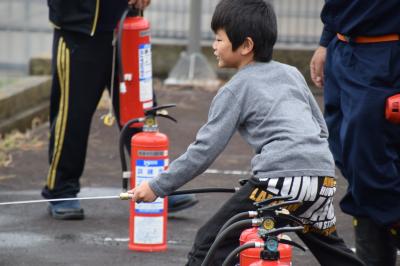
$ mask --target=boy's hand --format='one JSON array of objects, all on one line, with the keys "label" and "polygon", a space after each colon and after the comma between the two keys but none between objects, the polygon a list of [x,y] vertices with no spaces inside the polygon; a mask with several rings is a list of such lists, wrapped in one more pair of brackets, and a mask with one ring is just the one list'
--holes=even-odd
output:
[{"label": "boy's hand", "polygon": [[151,1],[152,0],[128,0],[128,4],[131,5],[135,6],[135,8],[143,10],[141,9],[143,9],[149,5]]},{"label": "boy's hand", "polygon": [[151,202],[155,201],[157,197],[153,191],[150,187],[147,181],[143,181],[139,186],[134,188],[134,189],[128,191],[129,194],[132,194],[132,201],[134,201],[138,203],[143,202]]},{"label": "boy's hand", "polygon": [[311,78],[313,82],[317,87],[321,89],[324,85],[324,68],[326,57],[326,48],[321,46],[315,50],[315,51],[310,63],[310,66]]}]

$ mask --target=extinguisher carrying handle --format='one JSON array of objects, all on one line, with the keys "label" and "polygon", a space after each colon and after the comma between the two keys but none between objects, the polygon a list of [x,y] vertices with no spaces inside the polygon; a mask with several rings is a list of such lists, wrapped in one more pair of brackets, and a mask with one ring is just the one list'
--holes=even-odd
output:
[{"label": "extinguisher carrying handle", "polygon": [[158,114],[157,116],[166,118],[171,120],[175,122],[176,124],[177,122],[177,120],[171,116],[166,114]]},{"label": "extinguisher carrying handle", "polygon": [[157,115],[157,114],[156,110],[157,111],[164,109],[173,108],[171,107],[176,107],[176,104],[165,104],[167,105],[163,105],[155,106],[149,109],[145,110],[145,115]]},{"label": "extinguisher carrying handle", "polygon": [[158,116],[167,118],[175,122],[177,122],[178,121],[174,118],[168,115],[169,114],[165,111],[164,110],[169,108],[176,107],[176,104],[165,104],[167,105],[163,105],[155,106],[151,108],[144,111],[146,118],[147,116],[151,116],[155,117]]},{"label": "extinguisher carrying handle", "polygon": [[274,236],[278,235],[282,233],[291,232],[301,231],[305,229],[304,228],[303,226],[288,226],[286,227],[276,228],[269,230],[263,229],[259,229],[259,231],[260,237],[265,239],[266,237],[270,236]]}]

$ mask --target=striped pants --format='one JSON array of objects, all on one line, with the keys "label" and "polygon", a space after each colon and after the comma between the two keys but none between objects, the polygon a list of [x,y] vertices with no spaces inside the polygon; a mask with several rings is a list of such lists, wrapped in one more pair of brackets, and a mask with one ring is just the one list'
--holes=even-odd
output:
[{"label": "striped pants", "polygon": [[42,191],[42,195],[46,198],[74,197],[80,190],[79,179],[83,171],[85,162],[86,152],[91,121],[99,101],[105,88],[110,86],[112,62],[112,44],[113,32],[101,33],[91,37],[81,33],[55,30],[54,35],[52,57],[52,81],[50,105],[50,120],[49,167],[46,184]]}]

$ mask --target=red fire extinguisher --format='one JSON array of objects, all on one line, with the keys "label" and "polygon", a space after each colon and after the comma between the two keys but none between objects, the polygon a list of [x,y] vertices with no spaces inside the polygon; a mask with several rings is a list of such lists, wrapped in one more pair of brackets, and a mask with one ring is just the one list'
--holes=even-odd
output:
[{"label": "red fire extinguisher", "polygon": [[[168,106],[159,106],[146,111],[146,116],[144,121],[143,132],[134,135],[131,140],[131,178],[130,180],[131,188],[139,186],[141,182],[148,181],[167,169],[169,164],[168,153],[169,141],[167,135],[159,132],[156,120],[156,116],[166,117],[176,122],[176,120],[160,110],[174,106],[173,104]],[[131,201],[130,206],[130,232],[129,249],[140,251],[163,251],[167,249],[167,203],[167,197],[162,198],[157,198],[154,202],[146,203],[136,203]]]},{"label": "red fire extinguisher", "polygon": [[[299,231],[304,229],[302,222],[297,218],[291,215],[287,209],[281,208],[286,205],[290,205],[295,202],[299,202],[298,200],[290,201],[285,201],[291,197],[278,196],[255,204],[259,208],[254,212],[248,212],[248,217],[259,217],[257,218],[248,220],[243,218],[247,216],[246,212],[240,213],[232,217],[221,229],[216,239],[217,244],[228,235],[230,231],[245,226],[251,225],[253,227],[243,230],[239,238],[240,245],[229,254],[224,261],[223,266],[230,265],[234,262],[239,254],[240,266],[292,266],[292,245],[304,251],[306,250],[297,243],[291,240],[289,236],[283,233]],[[216,245],[214,241],[203,263],[206,266],[216,249]],[[283,202],[270,205],[266,205],[272,202],[276,202],[276,198],[284,201]]]},{"label": "red fire extinguisher", "polygon": [[[167,114],[165,109],[176,105],[172,105],[157,106],[145,111],[145,117],[133,119],[127,122],[121,130],[120,141],[120,148],[121,162],[125,161],[123,140],[128,128],[133,124],[140,122],[143,123],[143,131],[134,135],[131,139],[131,171],[127,171],[126,163],[122,163],[123,173],[124,173],[123,180],[126,180],[126,176],[129,172],[130,178],[130,187],[132,188],[140,185],[140,183],[151,179],[167,169],[169,164],[168,153],[169,140],[166,135],[158,131],[158,126],[156,122],[156,116],[168,118],[176,122],[176,120]],[[132,250],[150,252],[159,251],[163,251],[167,249],[167,202],[167,197],[162,198],[157,198],[156,201],[149,203],[142,203],[130,202],[129,229],[129,239],[128,248]],[[126,190],[125,183],[123,181],[123,189]]]},{"label": "red fire extinguisher", "polygon": [[[139,15],[139,11],[131,8],[127,8],[121,17],[118,27],[118,41],[119,83],[120,119],[120,124],[123,125],[129,120],[140,117],[144,117],[144,111],[153,107],[152,69],[150,34],[150,24],[146,19]],[[138,123],[131,125],[134,127],[141,127],[142,123]]]},{"label": "red fire extinguisher", "polygon": [[245,250],[240,253],[240,265],[243,266],[291,266],[292,256],[292,248],[289,244],[285,244],[279,243],[277,237],[272,237],[268,239],[262,239],[259,235],[257,227],[244,230],[241,234],[240,239],[240,245],[244,245],[252,242],[259,243],[263,244],[264,248],[259,247],[255,248],[250,248]]}]

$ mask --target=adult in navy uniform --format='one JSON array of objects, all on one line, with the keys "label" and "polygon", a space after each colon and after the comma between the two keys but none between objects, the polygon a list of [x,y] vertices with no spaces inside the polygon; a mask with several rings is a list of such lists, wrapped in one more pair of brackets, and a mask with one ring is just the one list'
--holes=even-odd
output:
[{"label": "adult in navy uniform", "polygon": [[400,216],[400,125],[385,119],[385,102],[387,98],[400,92],[400,1],[360,0],[326,0],[321,15],[324,27],[319,46],[316,50],[310,64],[312,81],[320,88],[324,87],[325,109],[325,117],[330,133],[329,142],[337,165],[348,182],[348,191],[340,203],[341,210],[354,217],[355,233],[357,255],[369,265],[384,266],[396,265],[396,251],[400,246],[399,242],[400,232],[399,228]]},{"label": "adult in navy uniform", "polygon": [[[149,5],[151,0],[48,0],[49,12],[49,17],[55,28],[54,33],[52,57],[53,80],[51,90],[50,117],[49,169],[46,184],[42,191],[42,196],[47,199],[66,198],[74,198],[80,190],[79,180],[84,168],[90,126],[92,118],[105,87],[109,87],[111,80],[113,49],[112,43],[114,30],[120,17],[129,4],[133,5],[140,10]],[[49,206],[49,212],[52,217],[58,219],[84,219],[84,212],[78,200],[53,202]],[[189,207],[197,203],[197,199],[192,195],[170,197],[169,211],[176,211]],[[118,117],[118,101],[114,101],[114,107]]]}]

